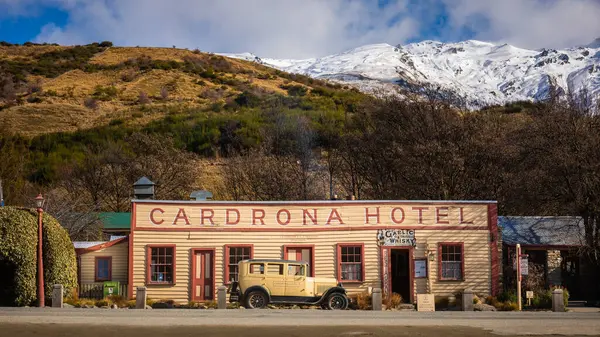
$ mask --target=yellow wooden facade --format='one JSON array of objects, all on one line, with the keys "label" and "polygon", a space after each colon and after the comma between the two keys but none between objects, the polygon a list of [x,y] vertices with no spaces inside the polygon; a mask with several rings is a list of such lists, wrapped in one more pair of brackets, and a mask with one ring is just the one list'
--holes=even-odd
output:
[{"label": "yellow wooden facade", "polygon": [[[309,246],[312,250],[315,277],[339,277],[339,244],[361,245],[364,262],[364,279],[360,282],[342,282],[351,294],[377,287],[383,287],[385,292],[391,292],[388,278],[390,249],[397,249],[410,253],[410,300],[415,301],[417,293],[431,293],[445,297],[456,291],[469,288],[484,296],[497,291],[498,274],[497,235],[495,202],[411,201],[334,201],[312,202],[250,202],[184,201],[180,202],[145,200],[133,202],[129,254],[131,265],[129,273],[129,297],[135,297],[137,287],[146,285],[148,297],[152,299],[171,299],[181,303],[193,300],[192,274],[202,268],[194,258],[196,250],[213,251],[214,261],[210,264],[214,280],[213,292],[225,282],[226,250],[228,246],[252,246],[253,257],[275,259],[286,257],[286,246]],[[175,281],[171,284],[153,284],[149,281],[149,247],[166,247],[175,247]],[[440,243],[461,245],[463,257],[463,274],[461,280],[443,281],[438,278]],[[388,246],[379,240],[378,233],[394,230],[414,234],[416,245]],[[427,278],[415,278],[415,259],[427,265]]]}]

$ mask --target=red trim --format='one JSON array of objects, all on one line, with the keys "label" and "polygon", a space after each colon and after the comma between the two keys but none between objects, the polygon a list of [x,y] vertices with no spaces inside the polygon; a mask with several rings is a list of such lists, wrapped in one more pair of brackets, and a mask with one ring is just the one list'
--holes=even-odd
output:
[{"label": "red trim", "polygon": [[123,237],[112,241],[107,242],[97,245],[86,248],[81,248],[77,249],[78,253],[80,254],[84,254],[97,251],[99,250],[108,248],[115,245],[123,242],[128,239],[127,237]]},{"label": "red trim", "polygon": [[488,207],[488,223],[490,234],[490,241],[489,239],[491,258],[491,295],[494,296],[498,295],[499,291],[500,274],[501,266],[499,250],[500,249],[498,245],[499,231],[497,223],[497,204],[489,204]]},{"label": "red trim", "polygon": [[311,261],[309,262],[311,271],[311,275],[308,276],[316,277],[315,276],[315,246],[314,244],[312,245],[284,245],[283,247],[284,255],[283,259],[288,260],[288,249],[291,248],[307,248],[311,249]]},{"label": "red trim", "polygon": [[[381,282],[382,288],[385,287],[384,282],[384,275],[386,272],[389,276],[391,273],[391,250],[407,250],[409,257],[409,273],[410,303],[414,303],[415,294],[415,290],[414,273],[413,247],[398,247],[390,246],[386,247],[381,245],[380,250],[380,272]],[[384,266],[383,255],[384,250],[388,250],[388,255],[390,258],[390,262],[388,265],[388,271],[384,270]],[[392,278],[388,277],[388,289],[392,292]]]},{"label": "red trim", "polygon": [[132,203],[131,222],[131,230],[129,235],[129,239],[128,268],[128,299],[133,299],[133,243],[136,218],[136,203]]},{"label": "red trim", "polygon": [[[424,279],[428,278],[429,274],[429,271],[427,265],[427,258],[414,258],[413,261],[413,278],[416,279]],[[414,265],[415,261],[425,261],[425,267],[426,271],[425,276],[419,277],[417,277],[415,276],[416,270],[414,269]]]},{"label": "red trim", "polygon": [[225,255],[224,262],[224,284],[230,284],[229,279],[229,259],[230,255],[229,252],[230,248],[234,248],[238,247],[245,248],[249,247],[250,249],[250,258],[252,259],[254,256],[254,245],[252,244],[230,244],[224,246],[224,257]]},{"label": "red trim", "polygon": [[[582,246],[572,245],[521,245],[522,250],[523,249],[532,250],[568,250],[575,249],[580,247]],[[513,244],[503,244],[504,246],[514,248],[517,246]]]},{"label": "red trim", "polygon": [[[176,245],[162,244],[158,245],[147,245],[146,254],[146,285],[164,285],[171,286],[176,284]],[[151,274],[151,248],[173,248],[173,264],[172,262],[173,277],[172,282],[152,282],[150,274]]]},{"label": "red trim", "polygon": [[286,226],[267,228],[249,228],[251,227],[240,228],[208,226],[202,227],[180,227],[176,228],[166,227],[161,228],[155,227],[142,227],[137,230],[140,231],[158,231],[175,232],[179,231],[184,232],[205,231],[216,232],[306,232],[329,231],[347,231],[368,230],[391,229],[431,230],[488,230],[488,226],[352,226],[324,225],[324,227],[311,228],[301,227],[290,227]]},{"label": "red trim", "polygon": [[433,205],[437,204],[446,205],[460,204],[463,205],[483,205],[496,204],[496,201],[476,201],[452,200],[397,200],[391,201],[387,200],[383,201],[377,201],[367,202],[363,200],[357,200],[351,201],[347,200],[320,202],[287,202],[283,201],[279,202],[231,202],[194,202],[170,201],[166,203],[160,201],[154,202],[150,201],[136,200],[134,204],[157,205],[180,205],[222,207],[237,206],[321,206],[325,207],[329,206],[352,205],[369,205],[373,206],[382,205],[397,205],[408,204],[412,205],[416,204]]},{"label": "red trim", "polygon": [[196,280],[195,276],[196,272],[196,265],[195,260],[196,252],[211,252],[212,258],[212,263],[211,261],[212,266],[211,271],[212,269],[212,292],[213,290],[212,299],[216,301],[216,279],[215,270],[216,252],[215,248],[192,248],[190,251],[190,274],[189,276],[191,280],[190,284],[191,290],[190,288],[189,295],[190,301],[194,301],[194,293],[196,284],[195,280]]},{"label": "red trim", "polygon": [[[337,278],[338,282],[349,283],[363,283],[365,280],[365,248],[364,243],[338,243],[336,250],[336,260]],[[341,252],[342,247],[361,247],[361,273],[360,280],[342,280],[341,275],[341,262],[342,264],[341,257],[342,257]]]},{"label": "red trim", "polygon": [[[111,281],[112,279],[112,256],[96,256],[95,259],[94,268],[94,272],[95,282]],[[108,260],[108,278],[104,279],[98,277],[98,261],[100,260]]]},{"label": "red trim", "polygon": [[[445,282],[443,281],[460,282],[464,282],[466,278],[465,277],[465,257],[464,242],[438,242],[438,271],[437,275],[438,277],[438,281]],[[446,279],[442,278],[442,246],[457,246],[461,247],[461,279]]]}]

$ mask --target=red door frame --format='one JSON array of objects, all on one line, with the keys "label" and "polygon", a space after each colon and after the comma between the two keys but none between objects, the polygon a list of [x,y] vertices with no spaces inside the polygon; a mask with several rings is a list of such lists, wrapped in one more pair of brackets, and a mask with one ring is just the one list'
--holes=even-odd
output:
[{"label": "red door frame", "polygon": [[[391,273],[391,264],[392,263],[388,263],[387,270],[384,270],[384,251],[387,251],[387,255],[391,262],[391,250],[404,250],[408,251],[409,259],[409,276],[410,298],[410,303],[414,303],[414,291],[415,293],[414,274],[413,247],[394,246],[390,246],[386,247],[382,246],[380,249],[380,273],[382,288],[385,288],[384,282],[385,282],[384,274],[387,273],[388,277],[386,278],[388,279],[387,286],[391,293],[392,286]],[[381,294],[384,296],[386,294]]]},{"label": "red door frame", "polygon": [[[196,275],[196,253],[201,252],[211,252],[211,261],[212,269],[211,267],[212,290],[212,300],[215,300],[216,287],[215,272],[215,262],[216,248],[193,248],[190,252],[190,262],[191,266],[190,271],[191,286],[190,291],[190,301],[197,301],[195,298],[196,280],[195,273]],[[207,301],[205,299],[199,301]]]},{"label": "red door frame", "polygon": [[309,261],[311,274],[310,276],[315,277],[315,246],[314,244],[310,245],[294,244],[295,245],[285,245],[283,246],[284,256],[284,260],[289,260],[288,251],[288,249],[292,248],[293,249],[309,249],[311,250],[310,257],[311,261]]}]

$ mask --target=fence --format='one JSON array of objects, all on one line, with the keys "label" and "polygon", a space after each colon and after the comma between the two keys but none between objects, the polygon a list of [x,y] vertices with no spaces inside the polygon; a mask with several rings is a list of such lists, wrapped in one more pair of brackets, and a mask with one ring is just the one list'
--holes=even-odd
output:
[{"label": "fence", "polygon": [[[79,288],[79,298],[99,299],[103,299],[103,283],[88,283],[86,284],[81,284]],[[119,288],[119,295],[120,295],[126,298],[127,296],[127,288],[128,288],[126,283],[120,283]]]}]

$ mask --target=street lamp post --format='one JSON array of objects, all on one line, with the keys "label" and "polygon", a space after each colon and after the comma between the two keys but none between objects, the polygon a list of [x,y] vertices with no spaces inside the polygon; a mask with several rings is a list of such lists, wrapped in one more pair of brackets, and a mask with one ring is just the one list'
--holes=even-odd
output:
[{"label": "street lamp post", "polygon": [[38,215],[38,307],[45,307],[44,281],[43,256],[43,245],[42,216],[44,203],[44,199],[40,193],[35,199]]}]

